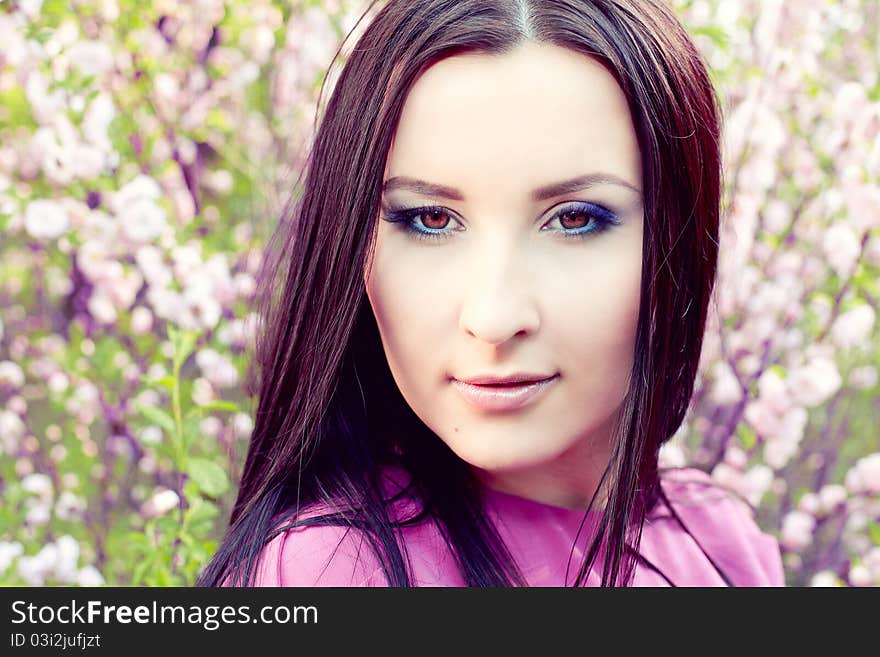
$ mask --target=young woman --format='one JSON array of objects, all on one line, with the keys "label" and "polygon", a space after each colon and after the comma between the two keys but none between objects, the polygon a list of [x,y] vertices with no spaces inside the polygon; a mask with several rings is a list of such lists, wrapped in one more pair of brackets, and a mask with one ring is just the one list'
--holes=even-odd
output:
[{"label": "young woman", "polygon": [[658,449],[679,428],[691,398],[716,267],[720,191],[719,118],[713,90],[701,59],[675,15],[659,0],[389,0],[372,20],[341,73],[311,150],[301,194],[279,226],[273,257],[267,260],[264,322],[258,345],[260,388],[254,431],[228,533],[199,580],[202,585],[390,586],[783,585],[779,545],[756,526],[747,507],[695,469],[659,471]]}]

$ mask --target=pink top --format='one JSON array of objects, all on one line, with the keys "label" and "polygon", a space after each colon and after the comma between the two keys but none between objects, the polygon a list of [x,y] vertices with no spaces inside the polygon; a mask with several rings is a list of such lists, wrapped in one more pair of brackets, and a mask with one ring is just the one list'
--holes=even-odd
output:
[{"label": "pink top", "polygon": [[[726,586],[707,556],[738,586],[785,586],[779,546],[775,538],[759,530],[747,506],[725,490],[704,485],[713,480],[700,470],[688,468],[665,473],[661,485],[683,522],[704,548],[706,555],[674,519],[662,501],[644,523],[640,553],[676,586]],[[388,586],[387,581],[367,539],[357,531],[335,526],[309,526],[290,529],[271,540],[264,549],[257,569],[256,586]],[[572,555],[567,582],[571,586],[590,538],[587,523],[577,536],[585,512],[545,504],[487,488],[487,510],[530,586],[566,586],[566,564]],[[414,586],[465,586],[448,547],[432,521],[401,529],[413,567]],[[639,560],[633,586],[669,586],[669,582]],[[401,469],[386,470],[390,491],[395,493],[406,479]],[[587,585],[596,586],[602,581],[595,571],[588,576]],[[589,522],[595,522],[599,512],[591,512]]]}]

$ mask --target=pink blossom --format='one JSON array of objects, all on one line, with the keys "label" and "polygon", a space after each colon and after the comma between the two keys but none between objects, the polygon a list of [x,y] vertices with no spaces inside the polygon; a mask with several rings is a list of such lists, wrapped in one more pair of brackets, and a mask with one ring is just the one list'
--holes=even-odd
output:
[{"label": "pink blossom", "polygon": [[863,563],[871,574],[873,580],[880,580],[880,546],[873,546],[863,557]]},{"label": "pink blossom", "polygon": [[274,30],[269,25],[259,24],[251,28],[245,30],[241,35],[240,41],[242,46],[246,49],[250,59],[259,65],[265,64],[268,60],[275,45],[275,39]]},{"label": "pink blossom", "polygon": [[155,445],[161,443],[163,435],[161,430],[158,426],[152,425],[148,425],[141,430],[139,438],[141,443],[145,445]]},{"label": "pink blossom", "polygon": [[868,103],[868,98],[865,86],[855,81],[847,81],[836,90],[832,107],[833,118],[839,122],[848,122],[851,118],[859,113]]},{"label": "pink blossom", "polygon": [[[241,438],[248,438],[253,430],[253,421],[249,414],[238,412],[233,416],[233,429],[236,435]],[[661,453],[663,452],[663,448],[670,444],[668,441],[661,449]]]},{"label": "pink blossom", "polygon": [[79,518],[86,509],[86,501],[69,491],[63,491],[58,497],[55,507],[55,513],[57,517],[63,520],[73,520]]},{"label": "pink blossom", "polygon": [[211,415],[201,419],[199,426],[202,435],[212,438],[216,438],[222,429],[222,422],[215,416]]},{"label": "pink blossom", "polygon": [[845,487],[837,484],[830,484],[822,487],[818,494],[821,505],[821,511],[825,514],[830,514],[840,505],[844,504],[847,498],[847,492]]},{"label": "pink blossom", "polygon": [[25,83],[25,92],[29,102],[31,110],[40,125],[50,124],[62,109],[64,102],[64,94],[59,90],[49,91],[49,80],[40,72],[35,70],[30,72]]},{"label": "pink blossom", "polygon": [[744,489],[743,493],[751,505],[757,507],[772,484],[774,479],[774,474],[772,469],[766,465],[762,464],[756,464],[745,473],[744,478]]},{"label": "pink blossom", "polygon": [[149,309],[143,306],[138,306],[133,309],[131,317],[131,330],[136,335],[142,335],[147,333],[151,330],[153,322],[153,316]]},{"label": "pink blossom", "polygon": [[758,381],[759,397],[767,403],[774,412],[782,414],[786,413],[791,407],[791,403],[785,382],[779,375],[775,369],[768,369],[761,376]]},{"label": "pink blossom", "polygon": [[172,321],[185,328],[193,328],[197,326],[188,305],[179,293],[166,288],[151,286],[147,293],[147,298],[156,315],[164,319]]},{"label": "pink blossom", "polygon": [[714,370],[715,379],[710,392],[711,399],[717,404],[721,405],[737,403],[743,396],[743,390],[736,378],[730,365],[726,361],[720,360],[715,363]]},{"label": "pink blossom", "polygon": [[212,385],[206,378],[199,377],[194,380],[191,393],[193,401],[198,405],[203,406],[209,404],[217,399],[216,394]]},{"label": "pink blossom", "polygon": [[763,225],[765,230],[772,234],[777,235],[781,234],[788,226],[791,220],[791,209],[788,203],[777,199],[772,199],[763,210]]},{"label": "pink blossom", "polygon": [[238,384],[238,373],[236,369],[230,361],[215,350],[210,348],[202,348],[195,354],[195,359],[204,376],[214,385],[218,387],[232,387]]},{"label": "pink blossom", "polygon": [[871,586],[874,582],[873,578],[869,570],[863,564],[855,564],[850,567],[848,579],[851,586],[867,587]]},{"label": "pink blossom", "polygon": [[82,128],[83,135],[90,143],[110,154],[113,148],[107,133],[110,125],[116,114],[116,109],[110,96],[105,93],[99,93],[91,102],[83,117]]},{"label": "pink blossom", "polygon": [[27,508],[25,516],[25,524],[33,526],[40,526],[45,525],[50,521],[51,511],[50,507],[42,503],[31,503]]},{"label": "pink blossom", "polygon": [[172,272],[165,264],[161,251],[153,245],[145,245],[138,248],[135,255],[135,258],[139,268],[147,281],[151,286],[162,287],[166,287],[172,282],[173,278]]},{"label": "pink blossom", "polygon": [[[880,189],[874,184],[861,183],[848,186],[846,196],[847,205],[849,217],[854,227],[860,232],[864,232],[880,226]],[[862,176],[860,170],[858,175]]]},{"label": "pink blossom", "polygon": [[93,292],[88,301],[87,305],[90,315],[98,322],[104,324],[111,324],[115,322],[117,318],[117,313],[113,303],[109,295],[104,290],[98,290]]},{"label": "pink blossom", "polygon": [[876,235],[871,237],[870,237],[866,245],[864,256],[865,262],[880,267],[880,235]]},{"label": "pink blossom", "polygon": [[68,388],[69,382],[67,375],[60,371],[55,371],[50,374],[46,382],[48,389],[57,396]]},{"label": "pink blossom", "polygon": [[254,294],[256,290],[256,282],[253,276],[246,272],[238,272],[233,278],[233,284],[237,297],[244,299],[250,299]]},{"label": "pink blossom", "polygon": [[874,326],[876,313],[869,304],[861,304],[838,316],[831,327],[831,336],[834,342],[842,348],[849,348],[863,344],[870,336]]},{"label": "pink blossom", "polygon": [[189,279],[198,269],[202,265],[201,250],[201,244],[194,242],[190,242],[187,244],[178,246],[171,252],[171,256],[173,263],[174,272],[178,280],[185,281]]},{"label": "pink blossom", "polygon": [[860,252],[859,240],[848,223],[837,222],[826,231],[822,241],[822,250],[832,270],[839,276],[847,279],[852,273]]},{"label": "pink blossom", "polygon": [[748,457],[742,449],[734,445],[732,445],[727,448],[724,455],[724,459],[726,463],[739,470],[744,469],[748,463]]},{"label": "pink blossom", "polygon": [[842,381],[834,361],[826,357],[815,357],[803,366],[793,369],[786,380],[790,396],[794,402],[809,408],[817,406],[825,402],[840,388]]},{"label": "pink blossom", "polygon": [[779,416],[765,400],[761,399],[749,401],[745,409],[744,414],[745,419],[757,433],[766,438],[771,438],[777,435],[781,432],[781,424]]},{"label": "pink blossom", "polygon": [[812,541],[812,533],[815,526],[815,519],[810,515],[798,510],[794,510],[787,513],[783,520],[780,538],[780,542],[785,549],[795,552],[799,552],[809,546]]},{"label": "pink blossom", "polygon": [[80,41],[71,46],[67,51],[73,65],[84,75],[89,76],[101,76],[112,68],[114,63],[112,52],[107,44],[101,41],[90,40],[92,41]]},{"label": "pink blossom", "polygon": [[206,172],[204,179],[204,185],[209,189],[219,195],[224,195],[229,193],[232,189],[234,182],[232,174],[228,171],[224,169],[219,169],[212,171]]},{"label": "pink blossom", "polygon": [[797,506],[799,510],[812,516],[817,515],[820,511],[821,507],[821,503],[818,495],[812,492],[807,492],[801,496]]},{"label": "pink blossom", "polygon": [[846,478],[846,487],[853,493],[880,494],[880,452],[875,452],[858,460],[850,469]]}]

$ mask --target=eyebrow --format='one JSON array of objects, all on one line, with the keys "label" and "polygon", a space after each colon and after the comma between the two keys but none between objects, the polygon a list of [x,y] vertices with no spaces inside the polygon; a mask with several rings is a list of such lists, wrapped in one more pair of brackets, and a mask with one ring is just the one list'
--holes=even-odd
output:
[{"label": "eyebrow", "polygon": [[[641,190],[625,180],[613,174],[605,172],[594,172],[551,184],[535,189],[532,194],[532,200],[537,202],[591,188],[597,185],[608,184],[625,187],[641,195]],[[394,176],[385,182],[383,188],[383,195],[396,190],[407,190],[423,195],[461,201],[465,200],[462,192],[455,188],[437,184],[406,176]]]}]

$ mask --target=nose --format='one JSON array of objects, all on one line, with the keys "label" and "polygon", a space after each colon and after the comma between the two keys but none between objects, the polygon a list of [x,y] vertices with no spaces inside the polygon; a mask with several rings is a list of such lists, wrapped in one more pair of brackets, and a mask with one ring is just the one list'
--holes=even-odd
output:
[{"label": "nose", "polygon": [[530,275],[524,259],[518,256],[515,249],[504,246],[496,242],[488,253],[486,249],[474,254],[460,313],[459,328],[477,340],[494,345],[501,345],[515,336],[532,334],[538,330],[540,323],[540,314],[529,279]]}]

